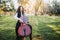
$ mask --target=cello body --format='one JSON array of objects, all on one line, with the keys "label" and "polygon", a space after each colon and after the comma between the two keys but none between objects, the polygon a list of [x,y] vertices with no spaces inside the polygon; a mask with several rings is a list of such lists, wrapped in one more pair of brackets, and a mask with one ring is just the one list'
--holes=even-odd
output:
[{"label": "cello body", "polygon": [[27,25],[29,24],[25,24],[28,23],[28,19],[27,16],[21,16],[20,19],[22,19],[24,23],[21,23],[21,24],[18,29],[18,32],[19,36],[24,36],[22,37],[27,36],[31,34],[31,28]]}]

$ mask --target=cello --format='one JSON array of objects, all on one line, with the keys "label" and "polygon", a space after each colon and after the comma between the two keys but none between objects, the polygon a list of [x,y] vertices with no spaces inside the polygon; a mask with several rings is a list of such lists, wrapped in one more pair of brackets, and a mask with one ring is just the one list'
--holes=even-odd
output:
[{"label": "cello", "polygon": [[28,23],[28,17],[25,15],[21,16],[23,15],[21,15],[20,19],[22,19],[24,23],[21,23],[21,24],[18,29],[18,35],[21,36],[26,37],[24,36],[29,36],[31,33],[31,28],[27,25],[29,24],[25,24]]}]

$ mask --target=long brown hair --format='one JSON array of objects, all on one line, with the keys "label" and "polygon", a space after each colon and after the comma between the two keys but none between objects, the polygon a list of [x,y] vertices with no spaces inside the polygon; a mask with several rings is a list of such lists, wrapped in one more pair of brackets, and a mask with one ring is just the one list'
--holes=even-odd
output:
[{"label": "long brown hair", "polygon": [[21,10],[20,12],[21,8],[22,7],[22,13],[24,16],[24,8],[22,6],[20,6],[19,6],[17,10],[18,16],[19,18],[21,15]]}]

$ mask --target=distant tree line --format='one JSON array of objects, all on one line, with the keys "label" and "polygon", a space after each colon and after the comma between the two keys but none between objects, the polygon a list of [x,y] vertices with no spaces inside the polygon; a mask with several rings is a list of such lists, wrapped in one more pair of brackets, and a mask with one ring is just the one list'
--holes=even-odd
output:
[{"label": "distant tree line", "polygon": [[[47,7],[46,9],[45,7],[44,13],[49,14],[51,16],[52,15],[56,15],[56,16],[60,15],[60,2],[57,2],[57,0],[53,0],[52,2],[52,6],[48,4]],[[47,11],[46,12],[46,10],[47,10]]]},{"label": "distant tree line", "polygon": [[56,15],[60,15],[60,2],[57,2],[56,0],[54,1],[53,2],[53,10],[52,8],[51,13]]}]

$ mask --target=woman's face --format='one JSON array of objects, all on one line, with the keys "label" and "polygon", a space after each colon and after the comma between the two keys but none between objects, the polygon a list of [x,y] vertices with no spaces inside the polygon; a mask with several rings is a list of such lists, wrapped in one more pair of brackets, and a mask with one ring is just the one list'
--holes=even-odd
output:
[{"label": "woman's face", "polygon": [[23,10],[23,8],[21,6],[20,9],[21,13]]}]

